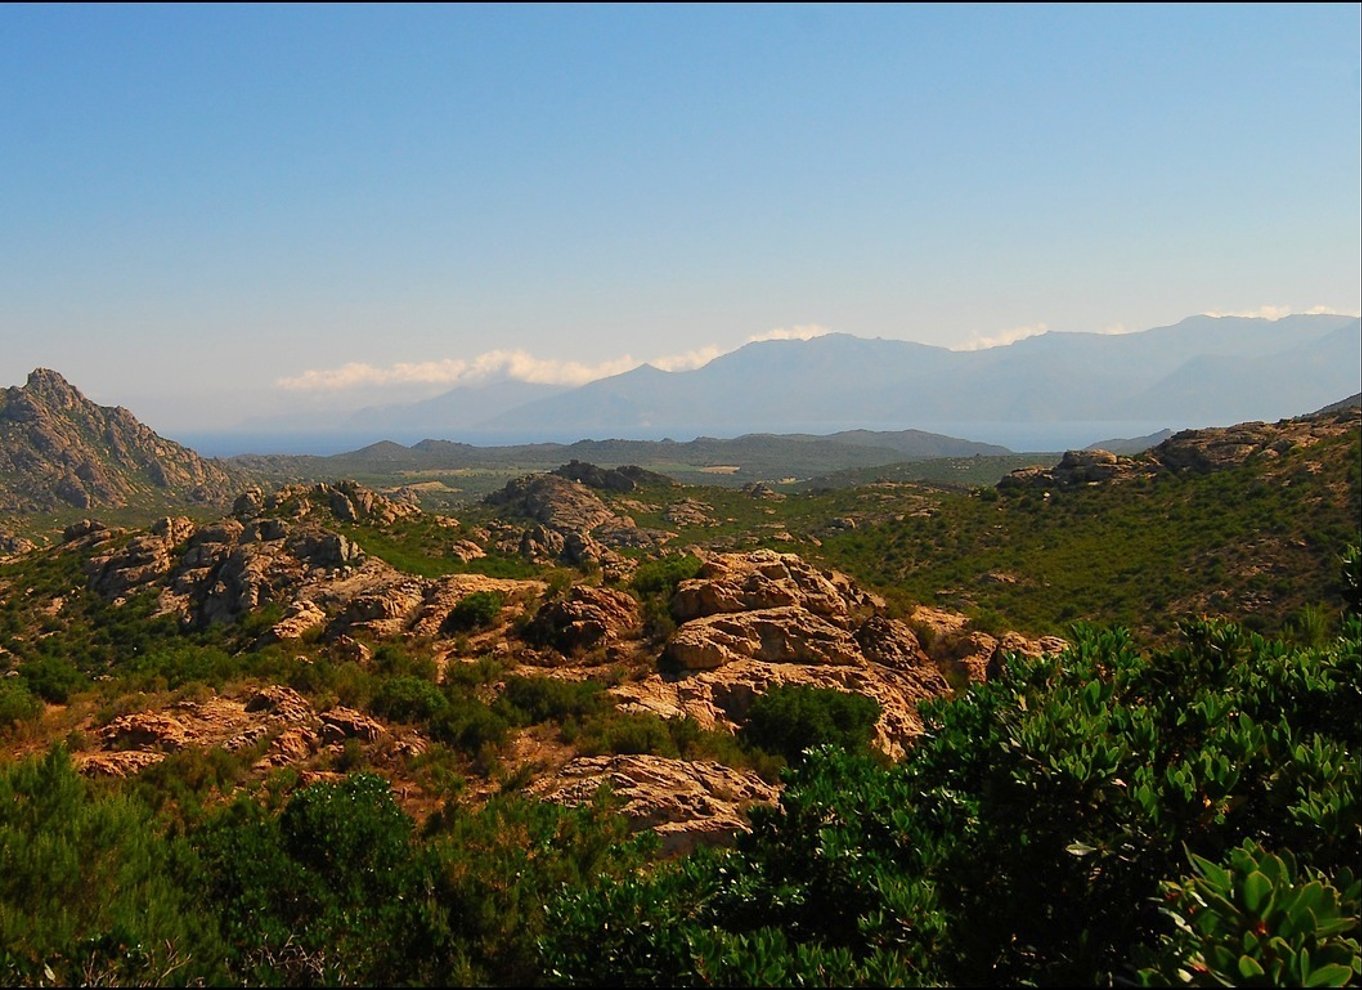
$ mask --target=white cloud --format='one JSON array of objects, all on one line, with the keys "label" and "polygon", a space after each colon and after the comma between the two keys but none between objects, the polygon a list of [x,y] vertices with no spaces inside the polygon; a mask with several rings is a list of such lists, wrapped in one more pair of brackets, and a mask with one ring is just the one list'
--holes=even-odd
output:
[{"label": "white cloud", "polygon": [[1325,305],[1316,305],[1299,311],[1288,305],[1265,304],[1253,310],[1210,310],[1200,314],[1213,317],[1229,317],[1260,318],[1274,321],[1294,314],[1309,315],[1339,315],[1355,317],[1362,315],[1357,311],[1345,310]]},{"label": "white cloud", "polygon": [[1270,320],[1277,320],[1292,314],[1293,310],[1290,306],[1284,306],[1269,304],[1264,304],[1256,309],[1235,311],[1221,310],[1212,310],[1204,311],[1201,315],[1213,317],[1227,317],[1258,318]]},{"label": "white cloud", "polygon": [[[451,358],[420,362],[400,362],[384,366],[354,362],[331,368],[306,370],[297,375],[278,378],[274,385],[285,390],[315,392],[405,385],[458,386],[505,378],[534,383],[576,386],[637,368],[643,362],[628,354],[594,364],[537,357],[524,349],[490,351],[468,360]],[[654,358],[647,363],[664,371],[675,372],[699,368],[729,351],[714,344],[688,351]],[[831,332],[828,328],[811,324],[771,330],[751,337],[748,342],[767,340],[806,340]]]},{"label": "white cloud", "polygon": [[1123,323],[1118,322],[1099,329],[1096,333],[1103,335],[1122,335],[1134,332],[1126,327]]},{"label": "white cloud", "polygon": [[648,363],[657,368],[670,372],[692,370],[703,366],[726,352],[717,346],[711,345],[680,354],[660,357],[652,359]]},{"label": "white cloud", "polygon": [[1004,330],[992,336],[977,336],[963,344],[956,346],[951,350],[960,351],[975,351],[1008,345],[1027,338],[1044,334],[1048,332],[1048,326],[1043,323],[1036,323]]},{"label": "white cloud", "polygon": [[330,369],[309,369],[298,375],[278,379],[275,384],[281,388],[300,391],[339,390],[354,388],[408,384],[449,385],[475,384],[501,377],[533,383],[576,385],[623,372],[638,366],[641,362],[627,355],[595,364],[539,358],[525,350],[492,350],[470,360],[449,359],[421,362],[400,362],[385,366],[354,362]]},{"label": "white cloud", "polygon": [[750,336],[747,340],[748,343],[776,340],[807,340],[833,332],[830,328],[815,324],[808,324],[784,328],[775,328],[766,332]]}]

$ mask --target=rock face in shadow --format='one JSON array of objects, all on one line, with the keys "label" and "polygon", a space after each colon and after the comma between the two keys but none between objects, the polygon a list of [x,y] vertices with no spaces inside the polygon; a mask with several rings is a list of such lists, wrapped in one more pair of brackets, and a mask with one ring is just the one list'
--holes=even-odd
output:
[{"label": "rock face in shadow", "polygon": [[122,407],[101,407],[83,396],[56,371],[34,369],[24,386],[0,389],[0,511],[33,512],[71,506],[82,509],[120,507],[148,500],[226,504],[245,482],[246,477],[153,432]]}]

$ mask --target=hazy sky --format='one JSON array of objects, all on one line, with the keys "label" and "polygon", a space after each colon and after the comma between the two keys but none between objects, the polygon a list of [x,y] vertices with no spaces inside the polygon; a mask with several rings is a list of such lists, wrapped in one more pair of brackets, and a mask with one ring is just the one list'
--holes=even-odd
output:
[{"label": "hazy sky", "polygon": [[486,372],[573,381],[649,359],[679,368],[773,331],[808,334],[822,328],[960,347],[1048,330],[1146,329],[1202,311],[1358,310],[1361,65],[1357,4],[1313,7],[761,7],[355,8],[0,7],[0,384],[19,383],[34,365],[54,366],[98,401],[128,405],[159,429],[202,429],[280,408],[423,394]]}]

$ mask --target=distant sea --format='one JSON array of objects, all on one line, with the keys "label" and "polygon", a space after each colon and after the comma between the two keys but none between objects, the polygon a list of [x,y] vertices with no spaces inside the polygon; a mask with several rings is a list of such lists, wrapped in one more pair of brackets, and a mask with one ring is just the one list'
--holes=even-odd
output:
[{"label": "distant sea", "polygon": [[[1058,451],[1081,448],[1104,440],[1143,437],[1167,428],[1182,429],[1182,425],[1142,420],[1110,420],[1038,423],[1018,422],[954,422],[845,424],[792,424],[778,429],[763,428],[745,432],[828,434],[851,428],[887,431],[914,429],[961,439],[1000,445],[1017,452]],[[430,437],[432,433],[384,435],[352,431],[283,433],[221,432],[175,433],[172,438],[209,457],[227,457],[245,454],[306,454],[323,456],[356,450],[385,439],[408,445]],[[546,430],[532,434],[458,430],[442,431],[433,438],[484,446],[496,446],[546,442],[571,443],[585,438]],[[662,430],[636,428],[598,435],[589,439],[690,440],[699,435],[734,437],[741,433],[697,430]]]}]

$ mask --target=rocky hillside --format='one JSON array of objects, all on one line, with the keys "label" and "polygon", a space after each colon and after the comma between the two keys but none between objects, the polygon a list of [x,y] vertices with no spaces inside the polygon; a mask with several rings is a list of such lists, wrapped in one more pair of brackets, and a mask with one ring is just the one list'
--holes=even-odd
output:
[{"label": "rocky hillside", "polygon": [[1100,449],[1067,452],[1054,468],[1026,468],[1011,472],[997,486],[1003,490],[1023,488],[1064,489],[1110,481],[1121,482],[1168,473],[1204,474],[1239,466],[1251,460],[1270,464],[1289,452],[1307,450],[1326,440],[1358,435],[1362,430],[1362,409],[1350,399],[1319,412],[1274,423],[1248,422],[1228,427],[1180,431],[1144,453],[1129,457]]},{"label": "rocky hillside", "polygon": [[25,513],[72,507],[83,509],[172,502],[227,503],[243,485],[243,477],[154,432],[121,407],[103,407],[89,400],[54,370],[34,369],[24,386],[0,389],[0,512]]}]

